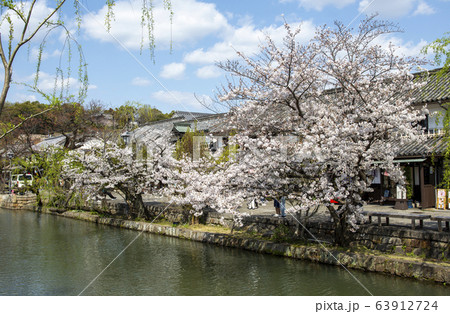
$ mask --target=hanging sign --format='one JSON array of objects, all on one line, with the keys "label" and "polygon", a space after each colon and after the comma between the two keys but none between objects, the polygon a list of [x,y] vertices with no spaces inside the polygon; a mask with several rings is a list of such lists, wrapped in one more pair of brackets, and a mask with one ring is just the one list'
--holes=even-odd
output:
[{"label": "hanging sign", "polygon": [[437,189],[436,192],[436,208],[439,209],[444,209],[446,208],[447,200],[446,194],[447,194],[445,189]]},{"label": "hanging sign", "polygon": [[447,189],[447,198],[448,196],[447,201],[447,207],[446,205],[445,209],[450,209],[450,193]]},{"label": "hanging sign", "polygon": [[406,188],[403,186],[397,185],[396,194],[396,198],[399,199],[406,199]]}]

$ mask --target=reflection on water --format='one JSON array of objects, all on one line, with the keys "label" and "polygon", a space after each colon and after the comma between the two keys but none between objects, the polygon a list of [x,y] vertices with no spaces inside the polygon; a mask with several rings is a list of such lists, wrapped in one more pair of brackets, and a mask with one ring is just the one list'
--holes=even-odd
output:
[{"label": "reflection on water", "polygon": [[[142,234],[84,293],[84,295],[367,295],[366,291],[342,268],[260,254],[150,234]],[[0,295],[77,295],[137,236],[137,232],[53,216],[21,211],[11,211],[0,209]],[[351,270],[373,295],[449,295],[449,288],[436,284]]]}]

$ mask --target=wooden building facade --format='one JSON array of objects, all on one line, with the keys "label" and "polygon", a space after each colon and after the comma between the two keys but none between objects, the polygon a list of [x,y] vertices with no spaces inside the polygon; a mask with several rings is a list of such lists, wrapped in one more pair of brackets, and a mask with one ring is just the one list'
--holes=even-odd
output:
[{"label": "wooden building facade", "polygon": [[415,207],[428,208],[436,206],[437,189],[443,187],[445,155],[450,146],[450,135],[445,135],[443,121],[446,113],[450,108],[450,71],[442,74],[439,69],[432,71],[426,76],[420,73],[415,77],[426,79],[426,84],[415,93],[415,108],[426,106],[429,112],[421,123],[424,133],[420,140],[402,146],[395,160],[403,168],[407,183],[405,187],[400,187],[389,179],[389,174],[381,169],[374,170],[373,192],[366,195],[366,201],[384,203],[388,202],[395,203],[396,207],[404,209],[406,203],[397,201],[404,198],[411,200]]}]

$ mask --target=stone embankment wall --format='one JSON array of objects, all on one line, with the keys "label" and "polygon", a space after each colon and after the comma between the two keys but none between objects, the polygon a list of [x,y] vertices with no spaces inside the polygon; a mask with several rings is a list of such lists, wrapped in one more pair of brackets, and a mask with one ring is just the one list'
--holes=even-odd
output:
[{"label": "stone embankment wall", "polygon": [[[149,215],[154,217],[158,216],[158,218],[165,219],[171,222],[176,222],[185,223],[189,222],[190,215],[189,210],[184,209],[180,207],[172,205],[168,207],[168,204],[161,203],[157,202],[147,202],[145,204],[146,210]],[[128,209],[127,204],[123,203],[113,202],[109,202],[105,200],[100,201],[91,203],[90,207],[84,210],[90,211],[94,210],[98,212],[110,215],[121,216],[128,216]]]},{"label": "stone embankment wall", "polygon": [[[412,230],[411,228],[398,226],[384,226],[380,227],[374,224],[361,225],[358,231],[352,234],[352,246],[363,246],[371,250],[376,250],[387,253],[393,253],[408,256],[415,256],[446,261],[450,259],[450,232],[446,231],[440,232],[426,229]],[[286,234],[287,237],[297,235],[303,228],[294,218],[290,217],[283,219],[267,216],[248,216],[243,219],[243,229],[248,231],[270,236],[277,232]],[[304,236],[312,241],[317,240],[331,243],[333,240],[333,230],[331,222],[317,221],[311,221],[307,222],[299,220],[309,231],[303,231]],[[207,222],[214,224],[220,224],[230,226],[234,223],[231,215],[212,212],[208,213]]]},{"label": "stone embankment wall", "polygon": [[0,195],[0,207],[18,209],[32,209],[35,207],[36,203],[36,196],[33,194],[17,195],[19,194],[8,194],[6,195]]}]

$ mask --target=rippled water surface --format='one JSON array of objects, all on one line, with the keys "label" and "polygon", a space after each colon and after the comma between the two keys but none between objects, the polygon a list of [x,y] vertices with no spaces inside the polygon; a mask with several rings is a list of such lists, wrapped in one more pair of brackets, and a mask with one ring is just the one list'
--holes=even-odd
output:
[{"label": "rippled water surface", "polygon": [[[142,234],[91,286],[84,291],[83,295],[367,295],[366,291],[348,272],[341,268],[221,247],[151,234]],[[78,295],[139,233],[135,231],[126,230],[48,215],[22,211],[0,210],[0,295]],[[351,270],[352,274],[374,295],[450,295],[450,288],[436,284]]]}]

